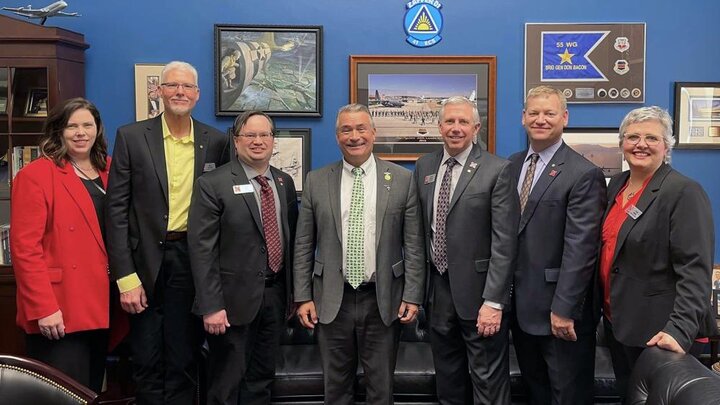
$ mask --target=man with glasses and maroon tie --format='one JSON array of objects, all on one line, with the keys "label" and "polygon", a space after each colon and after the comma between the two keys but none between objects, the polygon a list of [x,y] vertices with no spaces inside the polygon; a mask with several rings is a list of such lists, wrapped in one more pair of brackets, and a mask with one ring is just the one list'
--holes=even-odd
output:
[{"label": "man with glasses and maroon tie", "polygon": [[192,270],[196,288],[196,299],[192,312],[202,317],[210,349],[208,377],[208,404],[269,404],[277,352],[292,288],[292,254],[298,210],[295,187],[291,176],[269,165],[274,143],[273,123],[269,116],[259,111],[248,111],[238,117],[233,126],[233,138],[238,158],[197,180],[189,215],[189,241]]},{"label": "man with glasses and maroon tie", "polygon": [[122,308],[131,315],[130,343],[134,368],[137,404],[192,404],[195,396],[198,375],[197,362],[202,334],[201,322],[190,312],[195,293],[190,267],[187,237],[189,209],[194,181],[200,175],[229,161],[229,138],[222,133],[192,118],[191,113],[200,97],[197,70],[188,63],[175,61],[166,65],[162,72],[160,90],[165,110],[159,117],[123,126],[117,130],[107,193],[106,219],[107,229],[107,248],[112,276],[118,283]]}]

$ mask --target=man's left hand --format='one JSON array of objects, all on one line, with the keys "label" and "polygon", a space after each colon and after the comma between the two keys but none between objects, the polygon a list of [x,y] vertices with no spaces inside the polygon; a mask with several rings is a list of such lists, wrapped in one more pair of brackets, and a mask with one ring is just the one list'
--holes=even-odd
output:
[{"label": "man's left hand", "polygon": [[664,332],[660,331],[649,340],[646,344],[648,346],[656,346],[662,349],[682,354],[685,354],[685,352],[675,339],[671,335]]},{"label": "man's left hand", "polygon": [[400,305],[398,313],[398,317],[401,323],[406,324],[412,322],[416,318],[418,311],[419,305],[402,301],[401,305]]},{"label": "man's left hand", "polygon": [[487,305],[483,304],[479,310],[476,326],[479,334],[485,337],[493,336],[499,332],[501,326],[502,316],[502,310],[493,308]]},{"label": "man's left hand", "polygon": [[574,320],[570,318],[566,318],[551,312],[550,317],[552,334],[557,338],[562,339],[568,341],[577,341],[577,337],[576,333],[574,329]]}]

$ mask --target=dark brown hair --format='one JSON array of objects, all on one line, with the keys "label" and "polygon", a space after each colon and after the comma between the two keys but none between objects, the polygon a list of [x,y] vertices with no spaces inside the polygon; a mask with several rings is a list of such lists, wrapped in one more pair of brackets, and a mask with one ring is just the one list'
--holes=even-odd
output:
[{"label": "dark brown hair", "polygon": [[272,133],[274,133],[275,129],[273,120],[271,119],[269,115],[261,111],[255,110],[249,110],[238,116],[235,120],[232,129],[232,134],[234,137],[238,136],[242,128],[252,116],[262,116],[266,118],[270,124]]},{"label": "dark brown hair", "polygon": [[89,101],[83,98],[79,97],[66,100],[62,102],[50,111],[44,125],[43,132],[39,140],[39,147],[42,155],[54,161],[57,166],[64,166],[65,161],[69,159],[67,147],[64,140],[63,133],[72,114],[78,110],[83,109],[87,109],[93,116],[97,130],[96,139],[90,151],[90,157],[91,163],[96,170],[104,171],[107,165],[106,161],[107,153],[107,144],[104,133],[104,129],[98,109]]}]

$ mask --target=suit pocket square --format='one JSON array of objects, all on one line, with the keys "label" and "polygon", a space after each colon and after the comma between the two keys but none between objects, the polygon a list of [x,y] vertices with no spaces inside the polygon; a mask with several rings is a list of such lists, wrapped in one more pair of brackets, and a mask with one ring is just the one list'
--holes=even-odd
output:
[{"label": "suit pocket square", "polygon": [[560,268],[548,268],[550,269],[545,269],[545,281],[547,282],[556,283],[559,279]]}]

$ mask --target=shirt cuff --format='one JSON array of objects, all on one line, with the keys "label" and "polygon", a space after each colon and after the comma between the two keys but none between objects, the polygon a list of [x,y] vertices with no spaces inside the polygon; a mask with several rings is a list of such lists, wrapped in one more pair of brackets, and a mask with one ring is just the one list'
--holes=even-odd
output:
[{"label": "shirt cuff", "polygon": [[136,272],[129,275],[121,278],[116,281],[119,289],[120,293],[124,293],[136,288],[142,285],[142,284]]},{"label": "shirt cuff", "polygon": [[504,306],[503,304],[487,300],[485,300],[483,304],[484,305],[486,305],[494,309],[501,310],[503,310]]}]

